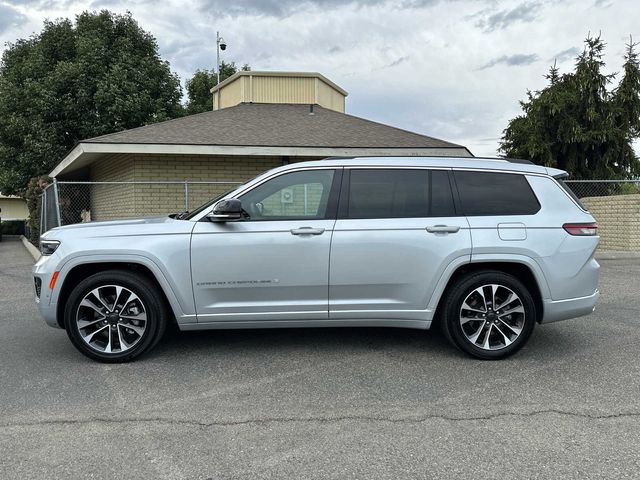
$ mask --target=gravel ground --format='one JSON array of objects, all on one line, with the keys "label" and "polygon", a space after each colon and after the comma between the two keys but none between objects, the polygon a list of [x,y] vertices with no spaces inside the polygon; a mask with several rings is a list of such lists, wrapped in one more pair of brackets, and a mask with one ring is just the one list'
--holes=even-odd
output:
[{"label": "gravel ground", "polygon": [[640,467],[640,286],[640,260],[603,260],[600,307],[592,316],[537,328],[527,346],[517,355],[501,362],[482,362],[467,358],[448,346],[439,333],[394,329],[313,329],[171,333],[152,353],[129,365],[104,365],[88,360],[73,349],[64,332],[44,326],[33,303],[30,272],[32,260],[19,241],[0,242],[0,479],[50,478],[212,478],[335,479],[466,478],[637,478]]}]

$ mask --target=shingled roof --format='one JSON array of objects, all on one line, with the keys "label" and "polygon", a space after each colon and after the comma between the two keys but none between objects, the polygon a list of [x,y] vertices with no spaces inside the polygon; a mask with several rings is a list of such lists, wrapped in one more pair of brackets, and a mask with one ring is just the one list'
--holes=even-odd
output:
[{"label": "shingled roof", "polygon": [[292,147],[395,148],[464,148],[459,145],[385,125],[318,106],[294,104],[261,104],[245,103],[232,107],[198,114],[85,140],[84,143],[117,143],[207,145],[264,146]]},{"label": "shingled roof", "polygon": [[49,175],[53,177],[84,167],[108,154],[134,153],[139,154],[204,155],[246,156],[286,156],[314,158],[336,156],[472,156],[466,147],[432,137],[422,135],[314,105],[300,104],[281,104],[243,103],[236,106],[180,118],[84,140],[78,143]]}]

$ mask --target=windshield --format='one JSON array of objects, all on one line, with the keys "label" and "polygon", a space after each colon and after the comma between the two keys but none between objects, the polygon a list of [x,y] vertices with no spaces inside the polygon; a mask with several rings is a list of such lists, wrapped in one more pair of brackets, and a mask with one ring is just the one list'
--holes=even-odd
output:
[{"label": "windshield", "polygon": [[190,212],[181,217],[180,219],[189,220],[196,216],[203,211],[214,204],[216,202],[237,189],[242,185],[239,185],[231,189],[216,197]]}]

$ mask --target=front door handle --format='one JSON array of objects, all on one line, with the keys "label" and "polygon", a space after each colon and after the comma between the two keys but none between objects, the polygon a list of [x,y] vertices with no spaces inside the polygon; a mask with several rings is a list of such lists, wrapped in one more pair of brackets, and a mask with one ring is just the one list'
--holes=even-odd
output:
[{"label": "front door handle", "polygon": [[435,226],[427,226],[426,229],[429,233],[456,233],[460,230],[460,226],[437,225],[433,225]]},{"label": "front door handle", "polygon": [[291,234],[296,235],[319,235],[323,234],[325,230],[324,228],[302,227],[300,228],[292,229],[290,230]]}]

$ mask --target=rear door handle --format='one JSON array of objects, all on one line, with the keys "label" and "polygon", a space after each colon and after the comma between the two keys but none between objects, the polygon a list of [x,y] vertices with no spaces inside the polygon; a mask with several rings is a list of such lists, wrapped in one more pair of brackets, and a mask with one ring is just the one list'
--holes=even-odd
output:
[{"label": "rear door handle", "polygon": [[292,229],[290,230],[291,234],[296,235],[319,235],[323,234],[325,230],[324,228],[302,227],[300,228]]},{"label": "rear door handle", "polygon": [[456,233],[460,230],[460,226],[437,225],[433,225],[435,226],[427,226],[426,229],[429,233]]}]

